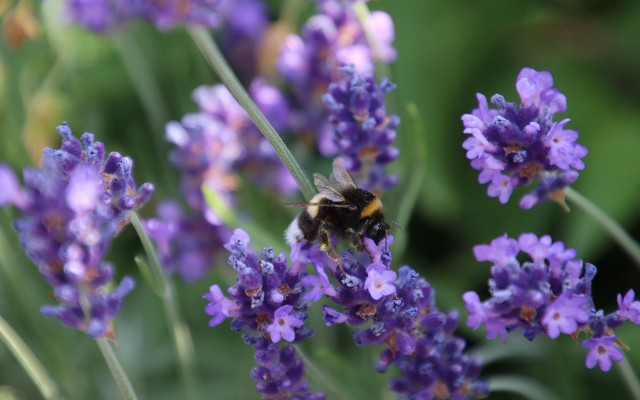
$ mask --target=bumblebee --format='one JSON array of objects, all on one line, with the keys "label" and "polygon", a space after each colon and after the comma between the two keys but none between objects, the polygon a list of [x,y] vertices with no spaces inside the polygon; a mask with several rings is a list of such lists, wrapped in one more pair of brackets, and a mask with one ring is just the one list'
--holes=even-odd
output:
[{"label": "bumblebee", "polygon": [[314,174],[314,183],[319,192],[308,202],[287,204],[294,207],[307,207],[291,223],[285,232],[285,239],[290,246],[297,242],[314,242],[319,241],[321,249],[326,252],[333,260],[339,262],[339,258],[330,241],[332,235],[349,239],[354,246],[361,250],[364,249],[363,240],[365,236],[378,243],[385,237],[390,226],[385,222],[382,201],[369,191],[358,187],[340,159],[334,159],[333,164],[333,170],[328,179],[319,173]]}]

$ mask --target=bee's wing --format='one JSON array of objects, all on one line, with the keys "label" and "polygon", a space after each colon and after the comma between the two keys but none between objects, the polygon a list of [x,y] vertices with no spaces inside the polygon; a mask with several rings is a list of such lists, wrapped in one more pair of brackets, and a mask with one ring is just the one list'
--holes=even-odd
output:
[{"label": "bee's wing", "polygon": [[313,206],[317,207],[342,208],[347,208],[351,210],[356,209],[356,206],[349,204],[324,203],[303,202],[299,202],[297,203],[287,203],[283,205],[287,207],[301,208]]},{"label": "bee's wing", "polygon": [[341,190],[358,188],[355,182],[349,173],[346,169],[343,162],[337,158],[333,162],[333,170],[330,176],[329,180],[330,184],[337,188]]},{"label": "bee's wing", "polygon": [[314,173],[314,183],[317,189],[322,193],[326,195],[328,199],[334,202],[344,202],[345,200],[341,193],[339,189],[334,186],[328,181],[326,177],[318,173]]}]

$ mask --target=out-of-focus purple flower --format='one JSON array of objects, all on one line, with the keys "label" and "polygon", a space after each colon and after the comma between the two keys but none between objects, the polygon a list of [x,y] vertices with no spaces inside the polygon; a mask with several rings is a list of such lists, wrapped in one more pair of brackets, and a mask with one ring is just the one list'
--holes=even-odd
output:
[{"label": "out-of-focus purple flower", "polygon": [[21,209],[27,208],[29,205],[29,199],[25,190],[23,190],[15,174],[11,168],[4,163],[0,163],[0,180],[1,184],[0,199],[0,207],[12,204]]},{"label": "out-of-focus purple flower", "polygon": [[329,85],[329,91],[322,98],[329,111],[329,122],[331,126],[331,135],[337,152],[345,162],[345,166],[354,176],[359,185],[367,190],[384,191],[396,185],[397,181],[396,176],[384,176],[385,165],[399,157],[399,149],[392,147],[400,120],[397,115],[387,116],[384,95],[395,88],[394,84],[384,78],[377,84],[371,75],[364,76],[356,74],[352,64],[338,69],[349,78],[345,81],[334,82]]},{"label": "out-of-focus purple flower", "polygon": [[243,339],[246,343],[255,348],[255,356],[258,366],[251,369],[251,376],[257,383],[257,390],[270,400],[285,399],[314,400],[325,400],[324,394],[318,393],[309,393],[309,385],[304,379],[304,363],[299,359],[293,346],[287,346],[279,349],[278,345],[270,342],[263,337],[254,337],[248,334],[244,334]]},{"label": "out-of-focus purple flower", "polygon": [[[593,336],[582,345],[593,350],[587,358],[587,367],[592,368],[596,362],[594,348],[604,338],[609,337],[627,319],[637,324],[640,302],[635,302],[632,290],[623,297],[618,295],[619,310],[607,315],[601,310],[596,310],[591,295],[591,283],[596,273],[596,266],[574,259],[577,252],[573,249],[566,249],[562,242],[553,242],[549,236],[538,237],[531,233],[522,234],[517,240],[509,238],[505,235],[492,241],[490,245],[478,245],[473,248],[478,261],[489,261],[493,263],[491,270],[492,277],[489,281],[490,298],[481,303],[477,293],[471,291],[464,294],[463,299],[470,314],[466,324],[475,329],[485,324],[488,340],[499,336],[505,342],[506,333],[522,329],[525,337],[530,340],[542,333],[555,340],[562,332],[577,339],[579,332],[587,332]],[[598,359],[603,370],[608,370],[610,366],[609,356],[602,355],[607,359]],[[616,349],[611,351],[613,361],[619,361],[623,354]],[[531,260],[519,261],[518,255],[521,251],[529,255]],[[607,361],[609,366],[605,369]]]},{"label": "out-of-focus purple flower", "polygon": [[393,21],[390,15],[381,11],[372,11],[367,22],[369,26],[367,27],[373,35],[375,39],[375,43],[373,46],[372,51],[375,58],[387,63],[393,62],[397,57],[397,52],[392,46],[395,36],[395,30]]},{"label": "out-of-focus purple flower", "polygon": [[517,78],[516,87],[521,99],[521,106],[509,103],[499,94],[493,96],[490,101],[499,108],[490,110],[485,96],[479,93],[476,95],[480,106],[462,117],[465,134],[470,136],[462,143],[473,168],[481,171],[478,179],[481,184],[490,183],[487,192],[490,197],[498,197],[503,204],[508,201],[514,188],[538,182],[533,191],[523,197],[520,202],[520,207],[527,209],[550,198],[564,204],[563,190],[576,180],[578,176],[577,170],[582,170],[585,166],[582,159],[588,152],[585,147],[577,143],[578,131],[564,129],[569,119],[558,122],[553,121],[554,114],[567,110],[566,97],[553,87],[553,79],[550,73],[546,71],[539,72],[529,68],[523,68]]},{"label": "out-of-focus purple flower", "polygon": [[[206,206],[201,189],[203,185],[216,192],[220,198],[230,204],[237,184],[236,170],[241,169],[246,172],[262,185],[278,188],[279,192],[290,193],[297,189],[290,174],[282,175],[283,165],[267,139],[262,135],[246,113],[223,85],[197,87],[193,93],[193,98],[200,108],[199,113],[185,115],[180,123],[172,122],[167,125],[167,139],[177,147],[170,155],[171,162],[182,172],[182,190],[190,206],[195,210],[204,212],[210,223],[218,226],[221,222],[218,216]],[[289,106],[283,96],[278,94],[277,89],[257,80],[251,91],[268,118],[276,116],[275,120],[285,122]]]},{"label": "out-of-focus purple flower", "polygon": [[597,363],[601,370],[605,372],[610,371],[613,361],[619,362],[625,357],[619,348],[615,347],[616,338],[614,334],[610,336],[605,336],[586,340],[582,343],[582,347],[590,350],[586,358],[585,365],[591,370]]},{"label": "out-of-focus purple flower", "polygon": [[61,303],[56,306],[43,306],[41,310],[45,316],[55,316],[66,325],[84,331],[93,338],[113,335],[111,320],[121,307],[123,297],[134,288],[133,279],[125,277],[117,288],[107,294],[104,287],[113,277],[113,266],[103,261],[113,237],[128,221],[128,212],[139,208],[148,201],[154,189],[148,182],[137,188],[132,175],[133,160],[114,151],[105,158],[104,144],[94,141],[94,135],[88,132],[83,134],[79,140],[75,138],[67,124],[63,123],[57,129],[63,138],[61,149],[46,148],[43,153],[42,168],[28,168],[23,171],[25,188],[20,190],[14,176],[2,167],[0,173],[6,175],[7,179],[0,179],[0,192],[7,194],[7,199],[0,203],[10,202],[19,208],[23,215],[13,220],[20,242],[27,255],[39,268],[42,275],[54,287],[54,297]]},{"label": "out-of-focus purple flower", "polygon": [[219,36],[218,41],[221,49],[232,68],[241,81],[248,84],[257,74],[260,50],[269,24],[269,13],[266,2],[259,0],[221,0],[217,8],[223,22],[217,32]]},{"label": "out-of-focus purple flower", "polygon": [[191,282],[201,279],[212,267],[222,247],[230,235],[229,229],[223,225],[214,225],[197,213],[185,214],[179,205],[172,201],[163,201],[157,205],[157,218],[146,219],[143,223],[146,232],[155,241],[160,258],[161,265],[168,271],[179,273],[183,280]]},{"label": "out-of-focus purple flower", "polygon": [[[204,187],[223,205],[229,208],[234,204],[240,169],[261,185],[273,188],[275,192],[289,194],[297,190],[296,182],[278,157],[274,149],[253,123],[246,112],[223,85],[197,87],[192,94],[201,112],[185,115],[180,122],[171,121],[166,127],[166,139],[176,147],[170,153],[170,162],[181,171],[181,190],[191,210],[183,213],[177,205],[167,203],[158,208],[158,218],[144,222],[149,235],[155,239],[163,259],[162,263],[168,270],[180,272],[185,280],[192,281],[201,278],[213,264],[216,255],[230,234],[217,210],[212,209],[206,202],[203,192]],[[267,116],[283,126],[288,118],[289,107],[283,95],[274,87],[268,85],[262,80],[256,80],[252,86],[252,94]]]},{"label": "out-of-focus purple flower", "polygon": [[68,18],[78,25],[96,32],[105,32],[132,19],[138,19],[151,21],[160,29],[164,30],[169,29],[179,24],[191,25],[195,24],[211,28],[219,27],[221,18],[217,9],[219,0],[165,0],[161,1],[151,0],[67,0],[66,11]]},{"label": "out-of-focus purple flower", "polygon": [[180,24],[189,25],[199,25],[211,28],[217,28],[220,24],[221,18],[217,9],[219,0],[164,0],[160,1],[154,0],[134,0],[136,18],[148,20],[154,23],[158,29],[165,30]]},{"label": "out-of-focus purple flower", "polygon": [[104,32],[122,24],[132,18],[134,14],[135,2],[127,0],[67,0],[66,9],[66,14],[67,18],[84,28],[97,32]]}]

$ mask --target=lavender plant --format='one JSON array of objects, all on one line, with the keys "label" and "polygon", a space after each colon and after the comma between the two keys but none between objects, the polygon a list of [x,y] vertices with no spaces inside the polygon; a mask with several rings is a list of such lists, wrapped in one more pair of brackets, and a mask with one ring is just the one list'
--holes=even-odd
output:
[{"label": "lavender plant", "polygon": [[[176,179],[157,165],[171,164],[177,170],[179,191],[160,185],[155,215],[147,214],[142,223],[135,212],[151,198],[152,184],[134,185],[131,158],[110,153],[88,133],[77,140],[65,124],[57,129],[64,139],[60,150],[46,149],[40,169],[26,168],[23,187],[8,165],[0,163],[0,206],[14,205],[20,214],[13,223],[21,246],[53,289],[54,297],[40,311],[96,339],[125,398],[136,398],[133,386],[154,398],[250,398],[291,399],[353,398],[472,399],[507,390],[534,399],[593,398],[622,393],[617,375],[603,372],[616,368],[633,397],[640,398],[633,330],[640,321],[640,301],[635,298],[636,271],[628,272],[626,259],[600,253],[607,244],[579,213],[563,214],[542,204],[549,199],[572,205],[592,216],[640,265],[640,247],[621,226],[570,187],[576,183],[620,219],[633,216],[637,170],[632,155],[640,142],[621,131],[621,121],[638,121],[626,113],[632,96],[617,95],[605,101],[604,74],[634,88],[633,63],[618,69],[612,44],[592,35],[607,28],[581,30],[594,60],[600,50],[608,62],[587,78],[583,60],[559,68],[557,49],[545,42],[546,61],[533,41],[512,30],[514,17],[505,6],[455,9],[449,3],[412,5],[346,0],[297,1],[227,0],[169,1],[65,0],[64,20],[104,36],[84,49],[82,40],[63,40],[68,34],[85,39],[91,35],[56,27],[48,10],[25,17],[24,4],[0,6],[6,43],[22,43],[8,36],[18,33],[51,51],[34,66],[17,61],[26,47],[0,62],[0,93],[17,91],[0,102],[1,128],[16,135],[0,134],[0,156],[13,166],[28,165],[26,154],[51,139],[38,131],[73,101],[77,118],[102,123],[159,183]],[[385,223],[400,220],[405,229],[375,243],[361,234],[328,244],[299,242],[282,252],[267,247],[260,255],[249,249],[249,239],[283,249],[282,233],[290,220],[280,218],[279,204],[316,198],[307,173],[325,169],[330,157],[340,157],[359,186],[384,198]],[[53,330],[38,341],[28,334],[46,322],[22,323],[30,300],[43,297],[36,287],[20,280],[19,255],[9,244],[13,236],[0,231],[0,309],[14,330],[0,318],[0,335],[48,400],[65,393],[69,398],[115,397],[108,385],[68,381],[69,365],[87,367],[87,374],[100,374]],[[517,187],[533,185],[520,201],[521,212],[508,222],[511,207],[493,208],[469,192],[455,135],[444,135],[453,124],[468,84],[493,84],[512,64],[538,65],[553,72],[565,95],[555,88],[551,73],[524,67],[515,81],[520,104],[495,95],[489,100],[477,93],[478,107],[462,117],[467,155],[489,195],[506,204]],[[440,307],[451,309],[465,301],[468,328],[486,327],[486,339],[512,340],[508,332],[520,330],[529,341],[543,334],[554,341],[535,340],[536,349],[552,348],[555,355],[536,354],[546,367],[533,384],[514,375],[502,376],[501,354],[522,355],[526,346],[499,349],[465,327],[458,328],[459,311],[443,312],[436,307],[436,292]],[[146,302],[147,288],[140,284],[118,319],[118,349],[127,371],[135,371],[131,385],[106,338],[115,339],[114,318],[134,285],[128,265],[135,251],[125,236],[109,254],[112,241],[130,221],[136,228],[148,257],[135,257],[141,274],[160,297]],[[568,44],[563,34],[594,19],[569,20],[581,11],[533,14],[525,8],[527,32],[553,32],[554,42]],[[113,41],[142,104],[130,99],[106,48]],[[474,246],[517,223],[527,230],[552,232],[560,241],[528,232],[513,240],[506,234],[487,245]],[[3,379],[31,395],[11,360],[0,357]],[[397,87],[399,98],[417,98],[408,119],[402,109],[386,104],[386,95]],[[208,328],[197,303],[205,285],[210,328],[230,322],[232,335]],[[191,43],[185,44],[184,26],[223,84],[214,84]],[[413,136],[407,133],[417,109],[425,115],[426,133]],[[562,335],[572,336],[587,368],[564,353],[571,344]],[[502,58],[491,57],[497,31],[502,48],[519,49]],[[491,261],[490,274],[463,259],[474,253],[478,261]],[[419,141],[427,141],[428,158],[412,158]],[[154,329],[162,315],[156,308],[163,308],[169,332]],[[489,276],[489,297],[485,299],[477,281]],[[406,198],[421,191],[419,213]],[[447,14],[466,22],[449,31]],[[443,179],[455,176],[464,199]],[[47,341],[56,345],[61,363],[48,353]],[[570,96],[572,122],[555,116],[566,111]],[[576,258],[578,252],[601,267],[596,281],[596,267]],[[32,344],[45,367],[38,366],[27,347]],[[61,389],[43,382],[53,380],[41,370],[48,367]],[[59,59],[43,77],[49,54]],[[610,163],[621,177],[617,185],[607,168]],[[150,55],[167,55],[166,59],[145,63]],[[175,361],[166,351],[168,341],[175,346]],[[398,233],[410,238],[406,254]],[[349,327],[356,347],[342,337]],[[0,220],[4,224],[15,211],[6,209]],[[161,137],[163,131],[171,149],[165,154]],[[562,375],[552,371],[564,356]],[[172,373],[179,372],[184,386],[179,388]],[[174,287],[171,273],[183,278]],[[583,172],[589,144],[589,169]],[[356,362],[373,354],[376,361]],[[126,274],[119,285],[108,282]],[[223,248],[230,253],[226,269]],[[148,122],[139,118],[141,105]],[[389,12],[367,10],[385,6]],[[498,16],[510,15],[507,25]]]},{"label": "lavender plant", "polygon": [[[617,295],[618,310],[608,314],[595,307],[591,292],[593,280],[596,274],[596,266],[575,258],[577,252],[573,249],[566,249],[562,242],[553,242],[550,236],[538,237],[531,233],[524,233],[516,240],[504,236],[494,239],[490,245],[479,245],[474,247],[474,253],[478,261],[489,261],[493,263],[489,283],[490,299],[480,303],[478,293],[471,291],[463,295],[469,315],[467,322],[473,329],[485,324],[488,339],[499,337],[505,342],[507,332],[522,330],[525,337],[532,341],[538,334],[544,334],[555,340],[561,333],[570,335],[577,341],[581,332],[590,336],[582,342],[582,347],[590,349],[586,359],[586,367],[593,368],[597,363],[604,372],[611,370],[612,361],[621,361],[624,356],[616,344],[628,350],[621,340],[616,337],[615,330],[628,320],[635,324],[640,323],[640,301],[635,300],[634,290],[630,289],[624,296]],[[519,262],[517,257],[520,252],[528,254],[532,261]]]},{"label": "lavender plant", "polygon": [[324,395],[317,393],[310,393],[308,384],[304,380],[304,366],[296,355],[296,351],[291,345],[280,349],[276,344],[282,341],[290,342],[302,342],[312,334],[312,329],[303,326],[308,316],[306,312],[309,304],[305,299],[306,290],[302,284],[303,272],[300,268],[287,268],[285,254],[275,255],[272,248],[266,248],[259,258],[248,250],[249,234],[237,228],[225,247],[231,254],[228,262],[238,273],[236,284],[228,289],[231,299],[225,297],[217,283],[211,286],[208,293],[203,296],[209,302],[204,311],[213,318],[209,321],[209,327],[215,327],[227,318],[233,318],[231,328],[235,331],[245,332],[242,337],[245,343],[255,348],[255,356],[258,366],[251,371],[251,376],[257,383],[257,390],[268,399],[292,398],[311,400],[325,399]]},{"label": "lavender plant", "polygon": [[565,96],[553,87],[553,79],[550,73],[546,71],[538,72],[530,68],[523,68],[517,77],[516,87],[521,98],[521,106],[509,103],[499,94],[492,96],[491,102],[497,105],[498,109],[489,109],[486,97],[478,92],[476,96],[480,105],[470,113],[463,115],[464,133],[471,136],[462,143],[473,168],[481,171],[478,178],[480,183],[490,183],[486,193],[491,197],[498,197],[503,204],[508,201],[515,187],[524,186],[535,182],[538,186],[520,200],[520,207],[527,209],[550,198],[564,204],[564,189],[578,178],[578,170],[584,169],[583,157],[587,155],[587,149],[576,142],[579,132],[564,128],[570,120],[552,121],[555,114],[567,110],[567,101]]},{"label": "lavender plant", "polygon": [[[452,335],[458,320],[458,313],[441,314],[435,307],[433,290],[426,280],[409,267],[401,267],[398,274],[389,267],[392,261],[391,252],[383,249],[394,241],[391,236],[376,244],[370,239],[365,239],[367,251],[355,252],[349,249],[340,255],[340,266],[315,244],[300,242],[291,247],[291,267],[287,269],[285,254],[276,257],[271,249],[265,249],[260,259],[248,251],[249,235],[238,228],[225,247],[232,253],[228,261],[238,273],[236,284],[227,290],[231,298],[225,297],[217,283],[203,297],[209,302],[204,311],[212,317],[208,326],[213,327],[232,317],[231,330],[256,332],[261,336],[243,335],[244,341],[256,348],[259,367],[250,373],[258,382],[258,390],[270,399],[297,396],[301,398],[325,398],[315,394],[306,396],[307,384],[301,383],[304,395],[296,392],[302,373],[300,361],[284,362],[282,358],[295,358],[295,349],[287,347],[280,351],[273,345],[283,340],[290,342],[302,341],[312,334],[311,330],[303,327],[309,305],[325,296],[343,309],[339,311],[327,305],[323,306],[324,321],[329,326],[341,323],[358,326],[370,323],[370,328],[353,331],[356,345],[387,344],[375,366],[377,372],[385,372],[392,363],[401,371],[403,377],[390,380],[389,388],[407,398],[480,398],[488,395],[488,387],[485,381],[478,379],[482,365],[480,359],[473,359],[464,354],[465,340]],[[330,283],[325,268],[329,269],[339,284],[336,288]],[[312,264],[316,274],[306,274],[304,266]],[[274,367],[270,370],[267,365],[278,363],[279,374],[274,377]]]},{"label": "lavender plant", "polygon": [[60,149],[46,148],[43,153],[42,168],[28,168],[23,171],[25,187],[20,187],[13,172],[6,166],[0,166],[3,177],[0,189],[4,194],[0,201],[0,205],[14,204],[23,214],[12,224],[28,257],[37,265],[42,276],[54,288],[54,296],[60,305],[46,305],[41,308],[42,315],[58,318],[64,325],[84,331],[92,338],[106,336],[115,338],[112,320],[122,306],[122,300],[134,287],[133,278],[125,277],[116,288],[108,292],[105,287],[113,277],[113,266],[104,260],[114,235],[128,222],[127,212],[139,208],[148,201],[155,188],[149,182],[137,187],[132,176],[133,160],[113,151],[105,159],[104,143],[95,141],[92,133],[84,133],[80,140],[74,137],[68,125],[64,123],[56,129],[63,139]]}]

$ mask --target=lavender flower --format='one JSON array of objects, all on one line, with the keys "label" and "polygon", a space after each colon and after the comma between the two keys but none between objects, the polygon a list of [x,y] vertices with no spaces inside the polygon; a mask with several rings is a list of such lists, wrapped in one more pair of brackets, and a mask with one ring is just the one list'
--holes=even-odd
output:
[{"label": "lavender flower", "polygon": [[165,0],[161,1],[153,0],[134,0],[136,18],[149,20],[155,24],[158,29],[165,30],[180,24],[191,25],[201,25],[205,27],[214,28],[218,27],[220,23],[220,16],[217,9],[219,0]]},{"label": "lavender flower", "polygon": [[221,48],[232,68],[241,81],[249,83],[257,74],[258,64],[262,44],[269,25],[269,11],[265,2],[260,0],[221,0],[218,7],[218,11],[222,19],[222,24],[218,32],[220,39],[218,40]]},{"label": "lavender flower", "polygon": [[267,337],[275,344],[283,339],[289,342],[299,342],[312,335],[312,330],[302,326],[302,322],[307,319],[308,302],[303,298],[306,290],[301,281],[304,271],[288,269],[284,253],[277,256],[267,247],[259,258],[248,250],[249,235],[241,229],[236,229],[224,247],[231,252],[229,262],[238,273],[237,283],[227,290],[232,299],[220,296],[220,287],[214,284],[204,298],[209,301],[205,312],[213,317],[211,323],[221,324],[220,314],[233,319],[231,326],[233,330],[239,331],[243,330],[255,332]]},{"label": "lavender flower", "polygon": [[480,106],[470,113],[462,116],[464,133],[470,135],[463,144],[473,168],[481,171],[478,179],[481,184],[491,182],[486,193],[491,197],[498,197],[503,204],[508,201],[514,188],[537,182],[536,188],[521,199],[520,207],[527,209],[550,198],[564,204],[564,189],[577,179],[579,170],[585,169],[582,159],[588,152],[585,147],[577,143],[578,131],[564,129],[569,119],[556,122],[552,120],[555,113],[567,111],[566,97],[553,87],[553,79],[550,73],[545,71],[538,72],[530,68],[523,68],[517,78],[516,87],[521,99],[521,106],[508,102],[499,94],[492,96],[491,102],[497,105],[498,109],[490,109],[483,94],[476,94]]},{"label": "lavender flower", "polygon": [[256,352],[255,359],[259,365],[251,370],[251,376],[257,383],[257,390],[269,399],[325,400],[324,394],[318,393],[309,393],[309,385],[304,379],[304,366],[301,360],[297,357],[295,347],[287,346],[281,349],[275,344],[262,337],[256,338],[246,333],[242,339],[248,344],[255,348]]},{"label": "lavender flower", "polygon": [[[194,90],[193,97],[200,109],[199,113],[185,115],[180,123],[172,122],[167,125],[167,139],[177,147],[170,155],[170,161],[182,171],[182,191],[192,209],[203,212],[210,223],[218,226],[221,222],[218,216],[206,206],[201,189],[203,185],[216,192],[220,198],[230,204],[237,184],[236,170],[241,169],[248,172],[257,182],[277,188],[278,192],[291,193],[297,188],[294,180],[280,161],[275,151],[268,141],[259,131],[242,108],[223,85],[201,86]],[[280,122],[287,120],[288,105],[277,89],[257,80],[252,87],[252,93],[268,117]]]},{"label": "lavender flower", "polygon": [[154,218],[143,221],[144,228],[148,235],[156,242],[161,264],[167,271],[179,273],[183,280],[187,282],[197,281],[210,271],[223,245],[230,235],[230,231],[225,226],[212,224],[201,216],[194,213],[186,214],[176,202],[166,200],[160,203],[157,208],[158,218]]},{"label": "lavender flower", "polygon": [[126,0],[68,0],[66,6],[66,15],[68,19],[85,28],[99,33],[107,31],[122,24],[132,18],[134,14],[133,2]]},{"label": "lavender flower", "polygon": [[133,160],[114,151],[105,158],[104,144],[95,141],[92,133],[84,133],[79,140],[75,138],[67,124],[56,128],[63,138],[61,149],[46,148],[43,153],[42,169],[28,168],[23,171],[25,189],[19,188],[14,175],[5,167],[0,167],[0,173],[8,178],[0,180],[0,192],[8,193],[5,199],[0,198],[0,206],[11,202],[24,213],[13,221],[20,243],[27,255],[39,268],[42,275],[54,287],[54,297],[61,303],[56,306],[43,306],[40,312],[49,317],[56,317],[67,326],[82,330],[92,337],[113,336],[112,319],[121,307],[123,297],[134,288],[134,281],[126,276],[117,288],[107,294],[104,286],[113,278],[113,266],[103,261],[113,237],[128,221],[127,212],[141,207],[150,197],[154,190],[153,185],[146,183],[137,188],[132,177]]},{"label": "lavender flower", "polygon": [[327,90],[330,83],[340,78],[338,67],[353,64],[357,74],[370,75],[374,72],[374,59],[388,63],[395,60],[396,54],[392,46],[394,35],[393,23],[388,14],[380,11],[372,12],[369,19],[369,30],[375,38],[377,44],[374,49],[369,45],[363,28],[358,20],[352,5],[334,0],[327,0],[317,3],[318,12],[309,19],[303,27],[300,35],[291,34],[287,36],[281,48],[277,63],[278,70],[286,82],[292,85],[294,94],[303,111],[299,129],[315,133],[320,151],[327,156],[336,150],[328,135],[328,129],[325,125],[326,113],[322,106],[321,97]]},{"label": "lavender flower", "polygon": [[624,357],[622,352],[616,347],[614,345],[616,337],[613,335],[603,337],[585,340],[582,344],[582,347],[590,349],[586,359],[586,364],[587,368],[592,369],[597,363],[602,371],[609,371],[612,365],[612,361],[620,362]]},{"label": "lavender flower", "polygon": [[424,398],[476,398],[485,396],[489,391],[486,382],[478,379],[481,369],[481,360],[470,359],[463,352],[465,345],[464,340],[453,336],[458,317],[456,311],[445,315],[435,308],[433,288],[418,273],[406,266],[400,268],[397,274],[390,269],[391,253],[385,248],[394,238],[389,237],[376,244],[368,238],[364,239],[367,252],[358,253],[348,250],[341,254],[342,268],[337,268],[335,262],[328,264],[326,254],[318,250],[317,245],[308,244],[296,250],[298,260],[309,260],[318,272],[324,271],[320,265],[326,265],[332,272],[338,283],[337,288],[323,282],[325,296],[343,308],[339,311],[325,304],[323,311],[325,323],[330,326],[340,322],[355,325],[368,324],[368,328],[354,331],[354,339],[358,345],[371,344],[383,344],[387,345],[375,366],[377,372],[385,372],[392,363],[402,371],[402,377],[390,380],[389,389],[401,394],[403,399]]},{"label": "lavender flower", "polygon": [[331,136],[337,152],[341,155],[346,167],[356,178],[360,186],[366,189],[380,191],[393,187],[397,182],[396,176],[384,176],[385,165],[398,157],[399,150],[391,146],[396,137],[396,129],[401,121],[397,115],[387,115],[383,96],[395,88],[394,84],[384,78],[377,84],[372,76],[363,76],[356,74],[354,67],[351,65],[337,69],[348,76],[348,81],[333,82],[329,86],[329,91],[323,96],[323,100],[329,110],[329,122],[331,126]]},{"label": "lavender flower", "polygon": [[[478,293],[470,291],[462,295],[470,314],[466,324],[475,329],[484,324],[487,330],[487,339],[499,337],[506,342],[506,333],[522,329],[525,337],[530,340],[542,333],[554,339],[563,334],[571,335],[577,341],[579,331],[591,334],[591,338],[583,342],[583,347],[591,349],[586,362],[587,367],[591,368],[598,362],[603,371],[608,371],[612,361],[621,361],[622,353],[612,345],[617,340],[613,332],[626,320],[640,324],[637,311],[640,307],[640,301],[635,301],[632,289],[623,297],[618,295],[619,310],[607,315],[601,310],[596,310],[591,295],[591,283],[596,274],[596,267],[588,263],[583,267],[583,261],[575,259],[576,253],[575,249],[565,249],[563,242],[553,242],[549,236],[538,237],[531,233],[524,233],[516,240],[504,236],[494,239],[490,245],[479,245],[474,247],[474,253],[478,261],[489,261],[493,263],[489,285],[490,298],[481,303]],[[517,257],[521,251],[529,255],[532,261],[519,262]]]},{"label": "lavender flower", "polygon": [[[184,212],[174,203],[166,203],[158,209],[159,218],[144,222],[147,232],[156,242],[166,269],[179,272],[186,281],[198,280],[209,270],[223,244],[229,238],[230,230],[224,224],[220,215],[207,204],[202,191],[204,186],[216,195],[220,202],[229,207],[233,205],[239,178],[237,173],[238,169],[246,172],[261,185],[273,187],[277,193],[293,193],[297,188],[297,184],[287,169],[280,161],[274,149],[259,131],[247,114],[223,85],[197,87],[192,94],[201,111],[185,115],[180,122],[171,121],[166,127],[166,139],[176,146],[170,153],[169,160],[181,173],[181,190],[190,208],[189,212]],[[252,85],[252,93],[258,104],[275,123],[284,125],[288,119],[288,106],[280,91],[261,80],[256,80]]]},{"label": "lavender flower", "polygon": [[209,326],[214,327],[220,324],[227,318],[232,318],[231,328],[236,331],[244,331],[243,340],[255,348],[258,366],[251,371],[251,375],[257,382],[257,390],[270,399],[292,398],[314,400],[324,399],[324,394],[308,393],[309,387],[304,380],[304,368],[302,362],[297,358],[294,347],[287,346],[279,350],[277,343],[284,341],[291,342],[300,342],[312,335],[312,330],[303,326],[308,316],[306,311],[309,305],[305,297],[306,290],[301,281],[305,274],[301,268],[288,268],[284,253],[276,256],[271,248],[266,248],[259,258],[248,250],[250,240],[249,235],[241,229],[236,229],[224,247],[231,252],[229,262],[238,273],[236,284],[228,289],[231,299],[224,296],[218,285],[212,285],[208,293],[203,296],[208,302],[204,310],[211,318]]},{"label": "lavender flower", "polygon": [[85,28],[101,33],[121,25],[132,19],[150,20],[160,29],[169,29],[179,24],[195,24],[213,28],[220,25],[220,16],[217,9],[219,0],[165,0],[161,1],[149,0],[67,0],[66,7],[66,15],[68,19]]}]

